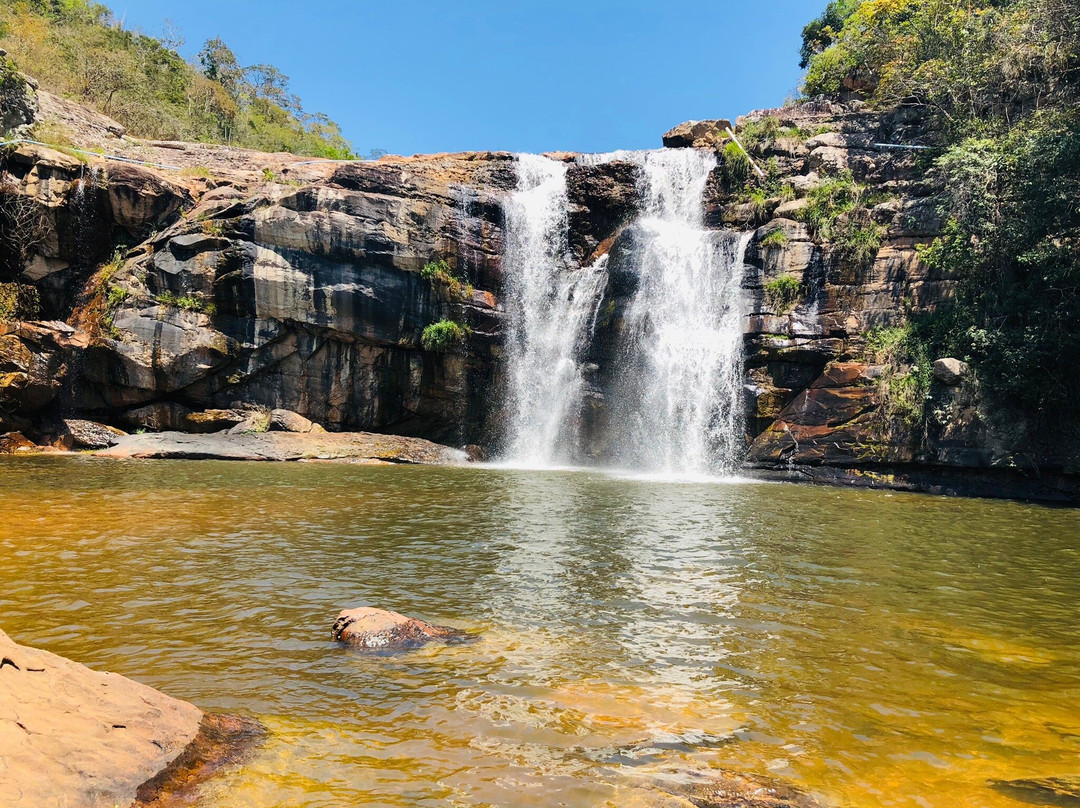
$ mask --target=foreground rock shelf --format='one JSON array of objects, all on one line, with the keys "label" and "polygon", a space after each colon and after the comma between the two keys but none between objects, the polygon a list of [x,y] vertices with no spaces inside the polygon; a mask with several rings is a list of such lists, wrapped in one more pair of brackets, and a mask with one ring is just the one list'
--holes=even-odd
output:
[{"label": "foreground rock shelf", "polygon": [[50,805],[66,805],[90,808],[138,805],[168,806],[176,789],[189,788],[225,763],[235,760],[244,739],[255,742],[262,730],[250,720],[206,715],[195,706],[113,673],[100,672],[48,652],[21,646],[0,632],[0,805],[33,808]]}]

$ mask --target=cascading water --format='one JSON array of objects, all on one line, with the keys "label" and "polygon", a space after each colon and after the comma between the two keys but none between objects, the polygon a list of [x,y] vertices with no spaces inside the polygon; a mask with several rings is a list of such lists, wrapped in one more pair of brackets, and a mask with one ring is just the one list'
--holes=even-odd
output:
[{"label": "cascading water", "polygon": [[626,311],[617,392],[611,405],[621,429],[615,444],[618,464],[633,468],[669,474],[731,473],[740,456],[742,444],[742,351],[741,290],[743,260],[749,234],[707,230],[702,223],[702,196],[716,158],[703,151],[669,149],[619,156],[642,165],[643,212],[638,220],[633,258],[638,286]]},{"label": "cascading water", "polygon": [[[711,474],[732,472],[742,451],[741,285],[743,257],[749,235],[705,229],[702,222],[702,195],[716,159],[710,154],[694,150],[666,149],[647,152],[622,152],[578,158],[594,164],[616,160],[632,162],[641,167],[642,212],[632,226],[632,249],[619,260],[630,262],[637,286],[625,308],[611,387],[605,391],[611,414],[608,439],[611,460],[621,467],[668,474]],[[606,281],[605,259],[590,267],[572,270],[567,259],[566,164],[525,154],[518,159],[519,183],[506,208],[506,270],[511,303],[509,460],[533,466],[572,462],[581,456],[580,418],[585,388],[582,359]]]},{"label": "cascading water", "polygon": [[571,461],[578,440],[583,379],[578,355],[588,334],[604,278],[603,261],[591,267],[570,269],[567,260],[567,213],[566,164],[536,155],[520,155],[517,160],[519,186],[506,205],[506,237],[505,264],[509,269],[507,280],[510,307],[509,364],[510,371],[508,456],[517,463],[540,466]]}]

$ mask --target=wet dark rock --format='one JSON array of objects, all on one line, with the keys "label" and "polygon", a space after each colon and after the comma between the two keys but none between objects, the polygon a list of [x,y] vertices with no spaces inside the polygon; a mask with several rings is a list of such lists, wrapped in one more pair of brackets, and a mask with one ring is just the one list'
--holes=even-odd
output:
[{"label": "wet dark rock", "polygon": [[135,808],[175,808],[197,805],[198,787],[223,769],[243,764],[250,759],[255,751],[265,740],[267,733],[265,727],[255,719],[239,715],[205,714],[200,722],[198,734],[165,769],[137,788]]},{"label": "wet dark rock", "polygon": [[1061,808],[1080,808],[1080,775],[1074,776],[991,781],[991,785],[996,791],[1019,801],[1035,805],[1054,806]]},{"label": "wet dark rock", "polygon": [[169,431],[173,430],[188,431],[200,431],[196,429],[188,429],[188,418],[191,413],[190,409],[174,402],[156,402],[144,406],[131,409],[121,414],[120,419],[122,423],[136,429],[148,429],[154,431]]},{"label": "wet dark rock", "polygon": [[640,195],[638,191],[639,166],[619,160],[595,165],[583,164],[570,164],[567,173],[567,194],[570,205],[569,222],[569,242],[579,262],[588,263],[604,241],[613,237],[618,229],[632,220],[640,208]]},{"label": "wet dark rock", "polygon": [[722,771],[710,771],[706,773],[694,772],[682,773],[657,784],[662,790],[687,800],[697,808],[821,808],[820,803],[792,786],[769,779]]},{"label": "wet dark rock", "polygon": [[438,626],[391,611],[368,607],[361,607],[356,609],[344,610],[339,614],[332,627],[332,638],[355,648],[371,651],[388,652],[408,650],[420,647],[434,640],[455,644],[469,641],[476,638],[466,632],[446,626]]}]

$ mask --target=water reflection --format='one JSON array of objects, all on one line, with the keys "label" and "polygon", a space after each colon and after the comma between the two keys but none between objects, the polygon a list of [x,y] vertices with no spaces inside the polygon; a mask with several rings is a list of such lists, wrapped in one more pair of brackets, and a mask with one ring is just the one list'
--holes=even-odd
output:
[{"label": "water reflection", "polygon": [[[38,458],[0,464],[0,625],[18,639],[134,677],[207,708],[254,712],[273,735],[257,761],[220,781],[206,798],[208,806],[475,805],[628,805],[641,798],[636,786],[660,772],[714,766],[786,777],[833,805],[1017,806],[988,780],[1073,774],[1080,745],[1080,514],[1014,504],[779,485],[660,483],[585,472],[194,463],[105,463],[91,459]],[[329,625],[338,609],[368,602],[481,631],[481,643],[376,660],[350,654],[329,642]]]}]

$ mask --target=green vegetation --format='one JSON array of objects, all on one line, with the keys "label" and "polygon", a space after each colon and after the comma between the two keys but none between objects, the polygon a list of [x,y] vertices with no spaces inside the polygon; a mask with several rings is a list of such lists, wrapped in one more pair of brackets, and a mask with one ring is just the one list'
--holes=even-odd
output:
[{"label": "green vegetation", "polygon": [[166,291],[156,296],[156,302],[160,305],[188,311],[214,315],[216,308],[214,303],[206,301],[197,295],[177,295],[170,291]]},{"label": "green vegetation", "polygon": [[[1028,424],[1064,427],[1064,434],[1080,437],[1080,375],[1074,371],[1080,363],[1080,130],[1080,4],[1067,0],[838,0],[803,31],[804,92],[808,95],[854,92],[879,108],[900,104],[923,111],[933,124],[935,141],[943,145],[934,169],[945,190],[946,232],[924,251],[924,259],[944,276],[957,279],[956,296],[931,314],[919,313],[911,327],[933,356],[954,355],[971,362],[982,387],[996,405],[1021,416]],[[849,238],[848,250],[869,251],[859,238]]]},{"label": "green vegetation", "polygon": [[779,314],[786,314],[794,308],[798,301],[800,294],[800,283],[793,275],[783,274],[764,285],[765,299],[770,308]]},{"label": "green vegetation", "polygon": [[871,220],[870,208],[876,200],[867,194],[864,187],[854,182],[849,171],[838,176],[829,179],[810,191],[807,197],[807,205],[798,212],[798,217],[807,224],[814,238],[830,244],[836,256],[843,262],[855,268],[865,267],[873,260],[881,246],[885,229]]},{"label": "green vegetation", "polygon": [[1072,0],[834,0],[819,19],[812,22],[803,30],[804,93],[834,95],[844,90],[857,90],[880,107],[901,104],[923,108],[936,117],[943,132],[953,137],[1006,129],[1028,112],[1076,99],[1080,64],[1080,5]]},{"label": "green vegetation", "polygon": [[28,284],[14,283],[0,283],[0,322],[9,321],[34,320],[40,316],[40,297],[36,288]]},{"label": "green vegetation", "polygon": [[735,142],[727,142],[720,155],[724,181],[729,187],[736,188],[743,186],[751,176],[752,170],[750,160],[740,147]]},{"label": "green vegetation", "polygon": [[443,295],[450,303],[450,318],[444,318],[425,327],[421,336],[421,344],[425,350],[440,353],[446,352],[463,344],[471,333],[468,327],[452,319],[463,317],[461,301],[473,298],[474,290],[449,264],[444,258],[424,265],[420,272],[421,276],[430,282],[435,290]]},{"label": "green vegetation", "polygon": [[471,299],[475,289],[463,279],[448,263],[444,258],[437,261],[428,263],[421,270],[421,276],[429,281],[436,287],[442,289],[450,299],[458,299],[462,298]]},{"label": "green vegetation", "polygon": [[782,229],[778,227],[770,231],[760,242],[761,246],[767,249],[784,247],[788,242],[788,238],[786,234]]},{"label": "green vegetation", "polygon": [[924,252],[924,259],[932,266],[959,278],[956,297],[922,325],[939,355],[955,355],[972,363],[984,384],[995,393],[999,404],[1020,412],[1036,424],[1065,421],[1074,431],[1080,424],[1080,373],[1080,165],[1080,111],[1074,108],[1041,112],[1000,140],[966,139],[938,159],[937,167],[949,189],[949,218],[944,235]]},{"label": "green vegetation", "polygon": [[431,352],[444,353],[464,343],[470,333],[467,327],[452,320],[444,319],[424,327],[421,338],[421,343],[424,349]]},{"label": "green vegetation", "polygon": [[[354,153],[335,123],[323,115],[306,112],[297,97],[289,92],[288,78],[271,65],[241,66],[222,39],[209,39],[198,55],[198,65],[188,63],[174,50],[178,44],[124,29],[106,6],[86,0],[5,0],[0,6],[0,41],[20,70],[36,78],[44,89],[89,105],[116,119],[135,136],[231,144],[266,151],[283,151],[328,158],[352,158]],[[10,71],[0,69],[0,94],[9,92]]]},{"label": "green vegetation", "polygon": [[885,417],[887,424],[897,424],[916,430],[923,427],[932,378],[932,361],[926,343],[917,329],[912,324],[871,330],[866,336],[866,351],[869,359],[884,366],[883,371],[876,381],[881,404],[879,412]]}]

